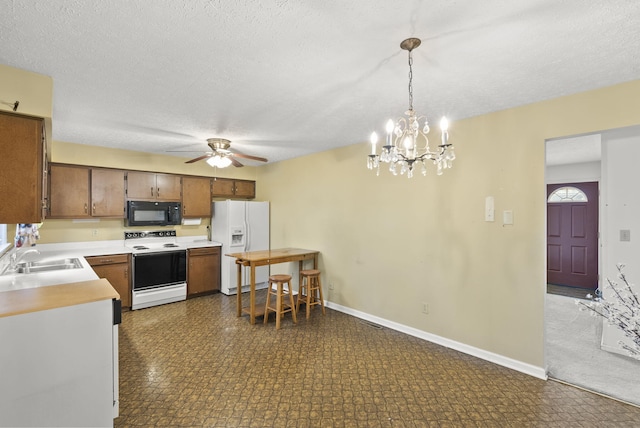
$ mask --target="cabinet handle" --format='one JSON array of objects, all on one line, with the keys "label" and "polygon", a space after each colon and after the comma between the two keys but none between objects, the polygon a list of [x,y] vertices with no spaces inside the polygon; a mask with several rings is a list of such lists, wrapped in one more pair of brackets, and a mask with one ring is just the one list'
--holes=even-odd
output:
[{"label": "cabinet handle", "polygon": [[127,278],[128,278],[128,268],[125,268],[124,273],[124,277]]},{"label": "cabinet handle", "polygon": [[92,205],[92,212],[94,215],[96,211],[96,207],[94,202]]},{"label": "cabinet handle", "polygon": [[152,186],[150,189],[151,196],[153,196],[153,193],[154,189]]},{"label": "cabinet handle", "polygon": [[160,197],[160,188],[158,187],[157,189],[156,196],[159,197]]},{"label": "cabinet handle", "polygon": [[88,205],[86,202],[84,205],[84,213],[88,213]]}]

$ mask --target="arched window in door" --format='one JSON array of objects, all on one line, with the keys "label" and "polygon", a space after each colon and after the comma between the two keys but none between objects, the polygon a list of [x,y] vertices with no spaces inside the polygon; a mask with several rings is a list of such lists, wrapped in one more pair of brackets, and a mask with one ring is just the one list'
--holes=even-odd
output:
[{"label": "arched window in door", "polygon": [[564,186],[566,187],[561,187],[555,190],[549,195],[548,200],[549,203],[560,203],[583,202],[588,202],[588,199],[585,193],[581,190],[575,187],[569,186]]}]

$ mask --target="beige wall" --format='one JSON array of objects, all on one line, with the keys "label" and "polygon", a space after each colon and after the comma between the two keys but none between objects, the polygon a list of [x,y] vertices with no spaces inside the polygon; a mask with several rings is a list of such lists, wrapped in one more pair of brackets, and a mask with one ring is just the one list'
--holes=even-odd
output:
[{"label": "beige wall", "polygon": [[53,82],[51,77],[0,64],[0,103],[0,110],[12,111],[13,107],[3,103],[8,103],[12,104],[16,101],[20,102],[16,113],[21,113],[45,118],[45,125],[48,148],[51,147],[53,98]]},{"label": "beige wall", "polygon": [[[453,169],[438,177],[432,172],[426,177],[393,177],[385,169],[378,177],[366,168],[367,147],[365,143],[269,165],[259,169],[257,178],[265,199],[271,201],[271,247],[295,246],[320,250],[325,285],[333,284],[326,297],[334,303],[539,367],[544,367],[543,309],[545,286],[545,235],[544,140],[550,138],[592,132],[640,123],[640,81],[629,83],[467,119],[452,124],[451,141],[455,144],[458,157]],[[489,195],[495,197],[496,222],[484,222],[484,199]],[[502,210],[514,210],[514,226],[502,226]],[[422,303],[429,303],[429,315],[422,314]]]},{"label": "beige wall", "polygon": [[[189,164],[184,163],[187,158],[84,145],[58,141],[53,141],[52,158],[53,162],[116,168],[162,172],[178,174],[210,176],[256,180],[256,168],[251,167],[218,169],[214,169],[204,162]],[[49,219],[44,221],[40,231],[41,238],[38,243],[51,243],[85,241],[98,241],[122,239],[124,230],[138,229],[143,230],[148,228],[125,228],[123,220],[97,219],[93,221],[53,220]],[[206,218],[199,226],[188,226],[166,227],[177,230],[178,236],[192,236],[207,235],[207,227],[210,223],[210,219]],[[11,237],[15,226],[11,225],[9,231]],[[259,183],[256,189],[259,195],[261,187]]]}]

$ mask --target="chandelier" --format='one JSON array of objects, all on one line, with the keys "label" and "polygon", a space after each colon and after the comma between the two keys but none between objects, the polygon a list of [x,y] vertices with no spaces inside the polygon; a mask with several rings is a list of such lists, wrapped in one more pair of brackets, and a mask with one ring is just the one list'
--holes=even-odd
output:
[{"label": "chandelier", "polygon": [[444,169],[451,168],[455,155],[453,145],[448,142],[448,121],[445,116],[440,120],[441,136],[440,144],[431,149],[427,135],[431,131],[426,117],[417,115],[413,108],[413,69],[412,50],[416,48],[421,44],[421,40],[417,38],[410,38],[403,41],[399,46],[404,50],[408,50],[409,78],[409,108],[405,113],[406,117],[400,117],[395,122],[390,119],[386,125],[386,140],[381,149],[381,153],[377,154],[376,147],[379,137],[374,131],[371,135],[370,140],[372,148],[367,160],[368,169],[375,169],[378,176],[381,162],[388,163],[390,172],[394,175],[407,173],[408,178],[413,177],[414,169],[419,165],[423,176],[427,175],[427,163],[431,162],[436,165],[437,175],[442,175]]}]

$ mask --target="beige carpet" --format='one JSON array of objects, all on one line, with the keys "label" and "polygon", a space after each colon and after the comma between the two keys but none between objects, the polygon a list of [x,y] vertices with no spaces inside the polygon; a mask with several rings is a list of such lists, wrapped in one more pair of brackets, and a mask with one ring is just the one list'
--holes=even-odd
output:
[{"label": "beige carpet", "polygon": [[616,398],[640,406],[640,361],[624,356],[601,350],[602,318],[590,316],[587,312],[579,311],[574,298],[550,294],[546,294],[545,315],[545,356],[549,377]]}]

